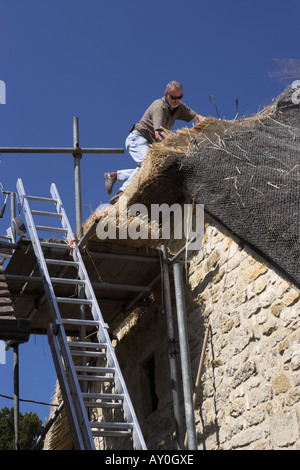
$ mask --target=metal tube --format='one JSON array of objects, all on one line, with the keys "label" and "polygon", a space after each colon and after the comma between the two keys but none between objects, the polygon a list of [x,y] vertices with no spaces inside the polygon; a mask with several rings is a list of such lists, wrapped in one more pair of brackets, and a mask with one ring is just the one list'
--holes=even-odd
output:
[{"label": "metal tube", "polygon": [[12,238],[12,242],[15,243],[16,241],[16,231],[14,227],[13,226],[12,221],[16,216],[16,209],[15,204],[16,194],[13,192],[10,193],[11,211],[11,226]]},{"label": "metal tube", "polygon": [[[89,251],[89,252],[93,258],[99,259],[118,259],[131,261],[136,262],[150,263],[159,264],[161,260],[157,257],[145,256],[135,255],[129,255],[122,253],[117,253],[109,252],[111,253],[101,252],[97,252],[90,250]],[[83,244],[80,239],[80,242],[78,243],[78,247],[81,247]],[[86,236],[84,235],[83,239]],[[0,245],[1,247],[1,243],[0,241]]]},{"label": "metal tube", "polygon": [[167,332],[170,344],[169,359],[170,357],[170,369],[172,388],[172,394],[173,400],[176,435],[176,440],[177,450],[182,449],[182,427],[178,393],[178,376],[176,362],[176,352],[174,347],[175,341],[174,328],[172,314],[172,307],[170,289],[169,267],[167,261],[167,251],[165,245],[161,245],[161,249],[163,260],[163,284],[164,288],[163,292],[164,296],[164,309],[166,314],[167,324]]},{"label": "metal tube", "polygon": [[73,117],[73,147],[79,149],[79,128],[78,117]]},{"label": "metal tube", "polygon": [[75,200],[76,222],[76,236],[78,239],[82,238],[82,209],[81,186],[81,179],[80,166],[80,162],[82,155],[79,149],[79,133],[78,118],[73,116],[73,134],[74,154],[73,152],[74,160],[74,167],[75,189]]},{"label": "metal tube", "polygon": [[[82,343],[86,340],[86,326],[82,323],[79,328],[79,338]],[[81,320],[85,320],[86,319],[85,310],[85,305],[81,304],[79,308],[79,315]],[[80,299],[84,299],[85,297],[85,291],[83,286],[78,286],[78,298]],[[87,392],[87,382],[85,381],[81,381],[80,383],[80,387],[82,392]],[[80,358],[80,366],[84,366],[84,368],[87,364],[87,362],[86,357],[82,356]]]},{"label": "metal tube", "polygon": [[13,361],[14,383],[14,450],[20,450],[19,427],[19,360],[18,347],[18,343],[14,343],[13,354]]},{"label": "metal tube", "polygon": [[197,450],[196,432],[194,414],[193,398],[192,385],[191,370],[189,352],[188,337],[186,315],[181,265],[177,262],[173,267],[177,313],[178,328],[180,348],[180,354],[182,373],[183,389],[185,410],[186,428],[188,443],[188,450]]},{"label": "metal tube", "polygon": [[41,432],[41,433],[38,438],[35,442],[30,450],[38,450],[38,448],[42,445],[44,437],[45,437],[47,433],[54,423],[64,407],[64,402],[62,401],[57,408],[51,417],[47,422]]},{"label": "metal tube", "polygon": [[97,224],[99,223],[99,219],[95,219],[89,228],[77,244],[78,248],[81,248],[85,246],[91,236],[96,232]]},{"label": "metal tube", "polygon": [[79,240],[82,236],[82,210],[81,189],[81,185],[80,164],[80,158],[82,157],[74,156],[74,168],[75,190],[75,200],[76,222],[76,236]]},{"label": "metal tube", "polygon": [[[123,314],[123,311],[127,311],[134,305],[138,302],[143,295],[143,292],[142,292],[138,294],[132,300],[128,302],[125,306],[124,310],[122,311],[120,312],[111,319],[114,320],[119,316],[117,315]],[[149,292],[154,285],[155,287],[155,285],[161,277],[161,272],[159,272],[148,285]],[[179,260],[178,263],[181,263]]]},{"label": "metal tube", "polygon": [[172,264],[176,262],[178,262],[179,258],[186,252],[187,246],[195,240],[197,235],[193,236],[191,239],[169,260],[169,263]]},{"label": "metal tube", "polygon": [[[74,154],[74,148],[29,148],[21,147],[17,148],[13,148],[6,147],[8,148],[0,148],[0,153],[17,154],[29,153],[34,155],[39,154]],[[125,149],[120,148],[82,148],[80,150],[82,154],[123,154]]]},{"label": "metal tube", "polygon": [[[141,292],[141,295],[150,292],[151,286],[144,286],[124,284],[117,284],[105,282],[91,282],[92,286],[96,289],[119,290],[123,291],[136,292]],[[19,281],[24,282],[38,282],[40,283],[44,281],[41,277],[33,276],[25,276],[21,275],[5,274],[6,281],[17,282]],[[62,279],[52,278],[52,285],[59,282],[63,283]]]},{"label": "metal tube", "polygon": [[[126,304],[125,309],[125,310],[129,310],[133,305],[135,305],[138,300],[143,296],[143,292],[139,293],[141,294],[136,294],[138,295],[131,300],[131,301]],[[161,277],[161,273],[160,273],[155,276],[155,278],[148,284],[147,288],[149,292],[151,289]]]}]

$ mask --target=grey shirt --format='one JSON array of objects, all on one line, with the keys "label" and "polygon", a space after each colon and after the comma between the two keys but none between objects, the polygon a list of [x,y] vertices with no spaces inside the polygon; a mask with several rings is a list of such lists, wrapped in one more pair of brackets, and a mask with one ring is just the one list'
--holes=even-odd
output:
[{"label": "grey shirt", "polygon": [[182,120],[186,122],[190,122],[195,117],[197,113],[181,102],[180,102],[178,107],[171,110],[165,97],[154,101],[145,112],[141,120],[135,125],[135,129],[139,132],[151,143],[155,141],[155,130],[164,129],[171,130],[173,127],[176,120]]}]

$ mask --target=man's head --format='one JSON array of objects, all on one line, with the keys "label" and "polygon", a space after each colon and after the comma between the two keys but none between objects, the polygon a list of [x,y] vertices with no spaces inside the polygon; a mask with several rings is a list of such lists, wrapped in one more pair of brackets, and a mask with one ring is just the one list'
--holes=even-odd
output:
[{"label": "man's head", "polygon": [[183,96],[182,90],[182,86],[179,82],[175,81],[170,81],[167,85],[165,93],[166,100],[167,100],[171,109],[175,108],[179,106],[179,103]]}]

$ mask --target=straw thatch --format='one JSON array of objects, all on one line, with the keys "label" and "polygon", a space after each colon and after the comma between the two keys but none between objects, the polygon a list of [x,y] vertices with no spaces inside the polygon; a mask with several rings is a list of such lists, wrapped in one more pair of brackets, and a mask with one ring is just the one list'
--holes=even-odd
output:
[{"label": "straw thatch", "polygon": [[[43,450],[73,450],[73,441],[65,408],[63,408],[61,412],[50,429],[46,436],[43,448]],[[62,396],[58,381],[57,383],[55,393],[52,401],[52,405],[50,415],[51,417],[56,410],[56,408],[62,401]]]},{"label": "straw thatch", "polygon": [[[84,223],[83,232],[85,233],[96,219],[100,220],[103,225],[109,225],[115,223],[117,228],[116,239],[118,243],[139,247],[158,247],[163,241],[156,235],[151,237],[151,233],[159,234],[159,226],[150,226],[150,220],[142,216],[122,218],[120,212],[134,204],[141,203],[145,205],[166,203],[171,205],[182,198],[181,190],[183,178],[179,170],[183,158],[189,155],[195,146],[204,146],[214,141],[221,145],[221,139],[223,135],[229,135],[234,132],[238,132],[246,127],[251,126],[255,123],[264,119],[272,113],[273,105],[270,105],[254,116],[240,120],[221,121],[212,117],[208,117],[202,122],[190,128],[185,127],[174,132],[168,132],[168,136],[161,142],[153,143],[150,147],[141,168],[134,178],[129,186],[114,206],[107,204],[98,207]],[[148,231],[149,236],[143,239],[139,238],[135,240],[130,239],[122,240],[117,236],[122,227],[123,219],[129,224],[134,220],[140,225],[141,229]],[[95,241],[99,240],[96,234],[91,237]]]},{"label": "straw thatch", "polygon": [[[154,222],[150,225],[147,215],[139,214],[132,216],[128,213],[127,196],[125,195],[115,206],[109,205],[100,206],[92,215],[84,225],[84,233],[90,226],[95,219],[99,220],[97,228],[97,234],[101,230],[102,237],[101,238],[101,242],[114,239],[120,244],[128,245],[128,237],[122,238],[122,234],[127,234],[127,230],[130,224],[134,223],[138,232],[144,235],[143,236],[131,241],[131,245],[138,248],[147,246],[149,248],[158,246],[158,241],[160,238],[160,229],[158,224]],[[100,240],[96,233],[90,238],[94,240]],[[124,212],[127,212],[127,216],[123,218]],[[111,229],[109,237],[107,234]]]}]

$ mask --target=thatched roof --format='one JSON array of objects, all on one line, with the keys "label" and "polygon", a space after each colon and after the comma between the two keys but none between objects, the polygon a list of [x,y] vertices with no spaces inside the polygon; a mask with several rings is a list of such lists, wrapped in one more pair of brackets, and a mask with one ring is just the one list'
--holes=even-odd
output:
[{"label": "thatched roof", "polygon": [[[142,166],[130,185],[115,207],[107,205],[104,209],[96,210],[84,224],[85,232],[95,218],[108,219],[112,211],[119,210],[125,196],[128,207],[139,202],[145,205],[166,203],[170,205],[187,198],[204,205],[205,211],[216,218],[234,233],[258,250],[261,254],[280,267],[296,282],[300,282],[300,250],[298,236],[300,221],[299,201],[300,187],[300,135],[299,116],[300,106],[292,102],[291,95],[295,90],[289,88],[271,104],[255,115],[248,118],[231,120],[221,120],[210,117],[191,128],[183,128],[175,132],[170,132],[164,141],[152,145]],[[124,243],[157,246],[160,242],[150,239],[140,240],[126,240]],[[148,220],[141,222],[147,224]]]},{"label": "thatched roof", "polygon": [[[253,117],[241,120],[221,121],[212,117],[208,117],[202,122],[190,128],[185,127],[174,132],[169,132],[165,140],[152,144],[149,149],[145,160],[141,168],[116,205],[104,204],[98,207],[84,223],[83,228],[84,233],[88,230],[95,220],[99,219],[107,224],[115,220],[118,227],[119,221],[119,212],[126,203],[127,207],[140,203],[148,207],[152,204],[173,204],[184,200],[182,189],[184,177],[181,171],[182,161],[193,151],[196,141],[198,146],[206,145],[217,137],[237,131],[242,127],[252,126],[254,122],[260,121],[270,114],[272,107],[271,105]],[[160,245],[163,240],[151,240],[149,236],[148,240],[118,240],[119,243],[136,246],[147,246],[156,247]],[[149,219],[140,218],[140,225],[148,225]],[[91,237],[94,242],[98,240],[96,234]],[[128,217],[127,222],[133,221],[133,217]],[[156,227],[157,232],[160,227]]]}]

